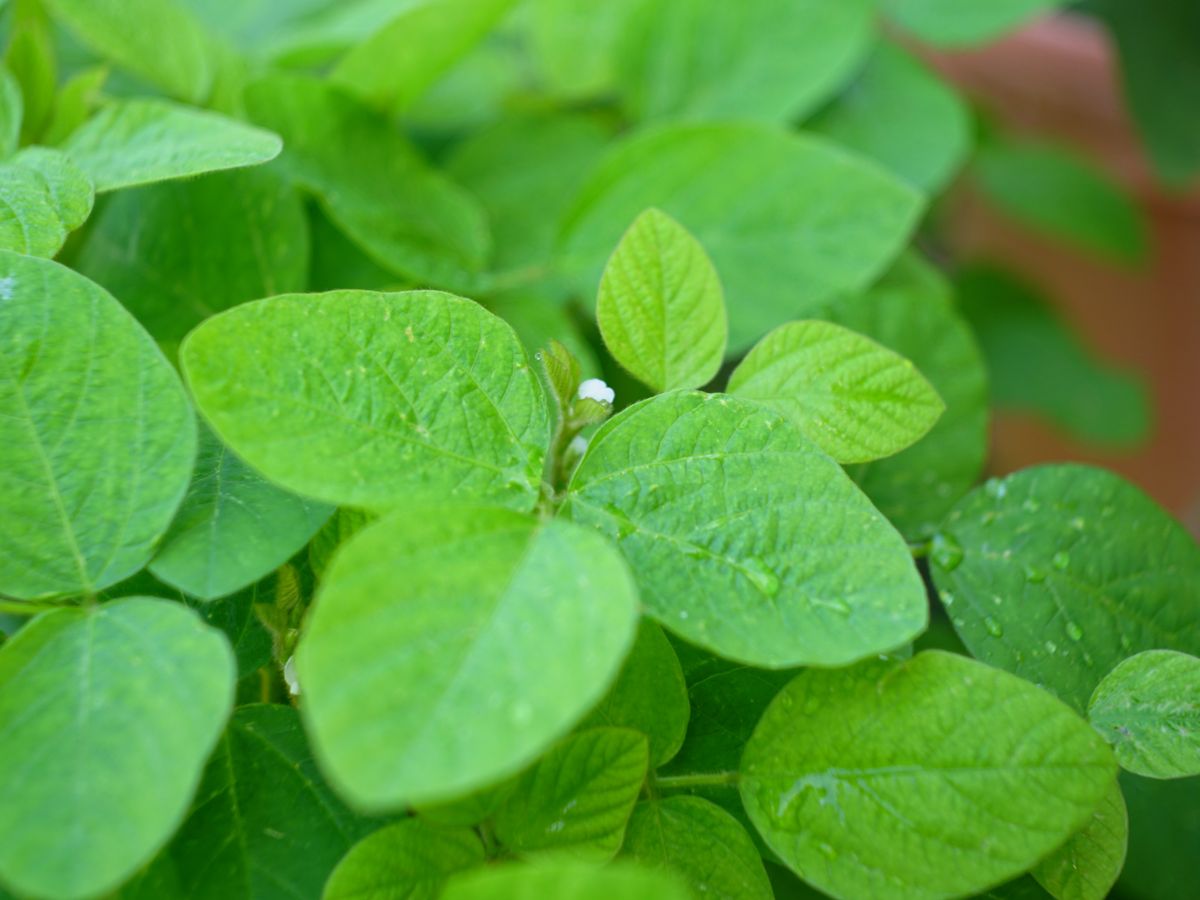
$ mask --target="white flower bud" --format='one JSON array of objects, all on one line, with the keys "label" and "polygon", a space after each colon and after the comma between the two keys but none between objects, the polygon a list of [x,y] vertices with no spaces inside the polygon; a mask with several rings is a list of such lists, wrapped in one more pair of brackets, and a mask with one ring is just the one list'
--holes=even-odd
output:
[{"label": "white flower bud", "polygon": [[612,404],[615,399],[615,392],[602,379],[592,378],[584,381],[579,385],[578,395],[579,399],[590,399],[602,403]]},{"label": "white flower bud", "polygon": [[300,695],[300,687],[296,673],[295,660],[294,656],[288,658],[283,667],[283,676],[291,695],[296,696]]},{"label": "white flower bud", "polygon": [[568,448],[577,456],[581,456],[586,452],[588,445],[588,439],[580,435],[576,435],[571,441]]}]

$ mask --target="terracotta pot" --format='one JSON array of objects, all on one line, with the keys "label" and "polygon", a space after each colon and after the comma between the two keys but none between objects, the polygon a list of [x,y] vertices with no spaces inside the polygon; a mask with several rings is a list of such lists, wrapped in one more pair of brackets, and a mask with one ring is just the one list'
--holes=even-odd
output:
[{"label": "terracotta pot", "polygon": [[1141,205],[1153,239],[1150,257],[1140,270],[1121,269],[1029,231],[994,210],[966,187],[951,198],[947,235],[953,253],[964,259],[984,258],[1004,264],[1044,289],[1086,341],[1102,356],[1141,372],[1153,394],[1155,426],[1147,442],[1130,452],[1107,452],[1078,444],[1030,417],[1003,415],[995,422],[992,466],[1000,472],[1051,459],[1082,459],[1111,467],[1143,487],[1200,533],[1200,191],[1168,192],[1155,181],[1122,99],[1114,52],[1103,29],[1089,19],[1066,14],[1045,18],[997,44],[969,52],[925,54],[930,61],[1013,133],[1070,143],[1122,182]]}]

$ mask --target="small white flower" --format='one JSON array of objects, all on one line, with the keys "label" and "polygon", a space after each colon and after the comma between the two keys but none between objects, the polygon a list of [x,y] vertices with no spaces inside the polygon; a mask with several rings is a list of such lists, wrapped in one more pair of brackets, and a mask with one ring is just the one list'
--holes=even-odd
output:
[{"label": "small white flower", "polygon": [[294,655],[285,662],[283,669],[283,676],[291,695],[296,696],[300,695],[300,687],[296,672]]},{"label": "small white flower", "polygon": [[570,441],[569,448],[571,452],[578,456],[582,456],[588,448],[588,439],[578,434]]},{"label": "small white flower", "polygon": [[579,399],[590,399],[602,403],[613,404],[615,397],[615,392],[602,379],[592,378],[584,381],[579,385],[578,395]]}]

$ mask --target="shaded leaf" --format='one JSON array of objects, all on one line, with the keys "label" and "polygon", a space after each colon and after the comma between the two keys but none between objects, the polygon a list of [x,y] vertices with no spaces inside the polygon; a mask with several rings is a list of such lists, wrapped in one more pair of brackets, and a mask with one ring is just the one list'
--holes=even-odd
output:
[{"label": "shaded leaf", "polygon": [[484,861],[484,848],[474,831],[465,828],[443,829],[432,827],[422,820],[413,818],[383,828],[369,835],[354,846],[338,865],[326,884],[321,900],[437,900],[445,881],[455,873],[480,866]]}]

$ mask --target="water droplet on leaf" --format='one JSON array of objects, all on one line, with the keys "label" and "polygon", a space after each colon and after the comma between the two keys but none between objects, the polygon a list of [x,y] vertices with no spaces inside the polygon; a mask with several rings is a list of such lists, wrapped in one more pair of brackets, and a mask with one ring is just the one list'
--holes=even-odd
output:
[{"label": "water droplet on leaf", "polygon": [[939,532],[933,539],[931,553],[932,559],[937,566],[948,572],[952,571],[960,565],[964,557],[964,553],[961,547],[952,536]]},{"label": "water droplet on leaf", "polygon": [[994,637],[999,638],[1003,636],[1003,627],[997,620],[990,616],[987,616],[984,621],[985,627],[989,634]]},{"label": "water droplet on leaf", "polygon": [[1080,641],[1083,637],[1083,632],[1080,626],[1076,623],[1072,621],[1068,621],[1065,626],[1068,637],[1074,641]]},{"label": "water droplet on leaf", "polygon": [[1054,567],[1059,570],[1066,570],[1070,564],[1070,557],[1068,553],[1064,551],[1060,551],[1055,553],[1052,560]]}]

